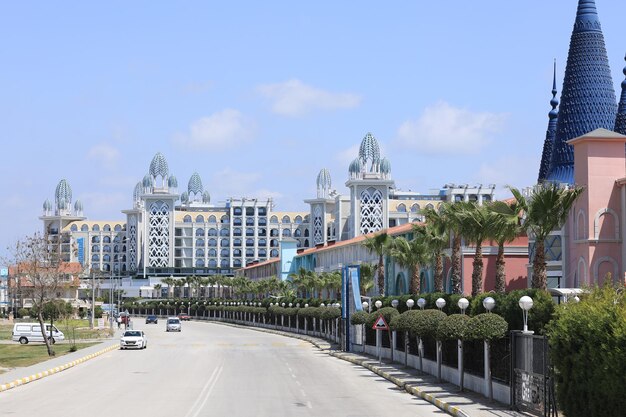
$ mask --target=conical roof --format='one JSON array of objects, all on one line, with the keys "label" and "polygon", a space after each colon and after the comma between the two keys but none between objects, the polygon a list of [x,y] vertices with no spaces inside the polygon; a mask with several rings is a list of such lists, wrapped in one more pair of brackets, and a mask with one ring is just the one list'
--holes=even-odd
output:
[{"label": "conical roof", "polygon": [[[621,134],[626,135],[626,78],[621,82],[621,96],[620,101],[618,106],[618,110],[616,118],[614,131]],[[626,77],[626,68],[626,67],[624,67],[623,72]]]},{"label": "conical roof", "polygon": [[61,179],[56,188],[55,195],[55,200],[59,208],[63,208],[67,207],[71,204],[72,196],[72,189],[66,179]]},{"label": "conical roof", "polygon": [[164,178],[168,176],[168,165],[166,160],[164,156],[159,152],[153,157],[151,162],[149,171],[150,175],[156,178],[160,175]]},{"label": "conical roof", "polygon": [[194,172],[191,177],[188,183],[188,195],[192,196],[192,192],[193,193],[197,195],[201,195],[203,191],[203,187],[201,178],[197,172]]},{"label": "conical roof", "polygon": [[579,0],[577,13],[569,48],[555,138],[547,178],[550,181],[573,183],[573,169],[574,159],[573,148],[565,142],[598,128],[614,129],[617,106],[603,35],[594,0]]},{"label": "conical roof", "polygon": [[331,177],[329,172],[328,169],[324,168],[322,169],[321,169],[317,177],[317,187],[319,188],[330,189],[332,183],[331,181]]}]

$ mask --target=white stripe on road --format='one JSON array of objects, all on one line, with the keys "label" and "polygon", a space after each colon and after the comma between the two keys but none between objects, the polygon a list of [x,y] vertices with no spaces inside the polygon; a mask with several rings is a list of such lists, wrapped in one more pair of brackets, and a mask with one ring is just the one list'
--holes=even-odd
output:
[{"label": "white stripe on road", "polygon": [[223,369],[223,365],[218,365],[215,369],[200,393],[193,405],[184,417],[197,417],[202,410],[211,394],[213,389],[215,386]]}]

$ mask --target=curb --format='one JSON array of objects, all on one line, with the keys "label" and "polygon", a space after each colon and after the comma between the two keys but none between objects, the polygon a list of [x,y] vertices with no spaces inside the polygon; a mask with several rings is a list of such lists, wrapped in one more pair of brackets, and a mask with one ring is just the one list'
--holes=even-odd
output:
[{"label": "curb", "polygon": [[211,322],[233,327],[239,327],[262,332],[275,334],[302,340],[309,342],[318,348],[327,351],[329,355],[342,360],[361,366],[365,368],[400,387],[410,394],[419,397],[449,414],[455,417],[470,417],[467,413],[458,407],[453,406],[442,400],[424,391],[418,387],[410,385],[399,378],[393,376],[374,365],[366,363],[367,360],[351,357],[347,354],[333,350],[331,344],[325,341],[320,343],[318,339],[307,336],[276,330],[243,325],[239,324],[215,321],[209,321]]},{"label": "curb", "polygon": [[119,343],[108,347],[99,351],[68,363],[61,366],[55,367],[43,372],[40,372],[27,377],[21,378],[5,384],[0,384],[0,393],[8,390],[43,378],[63,371],[108,352],[119,348]]}]

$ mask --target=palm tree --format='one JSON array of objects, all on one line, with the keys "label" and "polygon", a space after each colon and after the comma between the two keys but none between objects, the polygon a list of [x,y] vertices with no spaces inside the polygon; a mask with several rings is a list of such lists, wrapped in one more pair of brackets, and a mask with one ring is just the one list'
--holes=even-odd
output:
[{"label": "palm tree", "polygon": [[362,263],[360,266],[360,280],[359,284],[360,288],[360,294],[365,297],[369,291],[374,287],[374,268],[375,268],[372,264],[366,263]]},{"label": "palm tree", "polygon": [[390,239],[389,235],[385,232],[381,232],[370,238],[368,238],[363,242],[363,246],[371,253],[375,253],[379,258],[377,269],[379,295],[384,295],[385,293],[384,258],[383,257],[386,252],[386,249]]},{"label": "palm tree", "polygon": [[496,218],[494,213],[485,206],[480,206],[474,203],[463,205],[463,213],[461,214],[464,218],[464,235],[469,243],[475,243],[475,253],[473,262],[472,281],[472,297],[481,293],[483,288],[483,264],[482,245],[484,241],[493,236],[493,232],[492,227]]},{"label": "palm tree", "polygon": [[153,287],[157,294],[158,294],[158,298],[162,297],[161,296],[161,292],[162,284],[155,284]]},{"label": "palm tree", "polygon": [[434,271],[434,287],[436,292],[444,292],[443,277],[443,265],[444,249],[447,248],[449,241],[444,217],[439,212],[429,208],[424,211],[424,215],[426,219],[426,226],[414,225],[413,230],[418,237],[417,238],[422,240],[429,250],[433,259],[435,264]]},{"label": "palm tree", "polygon": [[409,269],[411,276],[409,291],[412,294],[419,294],[421,289],[420,286],[420,266],[426,264],[429,260],[429,254],[427,246],[421,240],[417,239],[408,240],[403,237],[397,237],[392,240],[389,246],[389,254],[401,267]]},{"label": "palm tree", "polygon": [[[532,195],[527,199],[517,188],[508,187],[517,201],[517,205],[523,214],[521,221],[521,227],[530,235],[534,236],[535,242],[533,265],[532,287],[547,290],[547,283],[545,253],[545,240],[551,232],[562,227],[567,219],[569,212],[576,200],[585,189],[578,186],[566,188],[554,183],[545,182],[534,187]],[[513,214],[509,210],[507,214]]]},{"label": "palm tree", "polygon": [[461,248],[463,235],[466,231],[467,226],[464,215],[468,205],[472,203],[464,202],[447,202],[442,205],[441,213],[448,233],[452,234],[451,273],[451,292],[457,294],[461,294],[461,278],[462,256]]},{"label": "palm tree", "polygon": [[161,280],[164,285],[165,283],[168,287],[167,297],[168,299],[170,298],[170,294],[173,294],[173,291],[172,291],[176,281],[173,277],[166,277],[168,278],[164,278]]},{"label": "palm tree", "polygon": [[[504,245],[512,241],[520,234],[521,230],[519,222],[519,210],[516,202],[512,202],[496,201],[487,206],[496,215],[493,224],[493,239],[498,243],[498,250],[496,264],[495,289],[496,293],[504,293],[506,286],[505,259],[504,258]],[[508,212],[511,214],[504,214]]]},{"label": "palm tree", "polygon": [[[310,281],[313,273],[303,267],[300,267],[297,273],[288,274],[290,275],[288,277],[294,288],[299,297],[301,294],[303,298],[306,297],[306,292],[310,285],[309,281]],[[302,291],[302,293],[299,292]]]}]

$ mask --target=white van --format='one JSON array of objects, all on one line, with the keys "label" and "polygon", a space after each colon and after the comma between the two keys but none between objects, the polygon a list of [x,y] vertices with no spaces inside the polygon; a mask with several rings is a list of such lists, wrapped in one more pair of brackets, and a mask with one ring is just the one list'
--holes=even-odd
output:
[{"label": "white van", "polygon": [[[44,337],[41,331],[41,327],[39,323],[16,323],[13,328],[12,337],[12,341],[18,341],[22,344],[26,344],[30,342],[44,342]],[[52,337],[50,340],[53,345],[57,341],[64,340],[64,334],[54,326],[52,326]],[[50,324],[45,324],[46,332],[46,337],[50,338]]]}]

